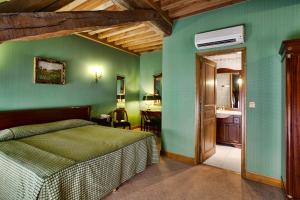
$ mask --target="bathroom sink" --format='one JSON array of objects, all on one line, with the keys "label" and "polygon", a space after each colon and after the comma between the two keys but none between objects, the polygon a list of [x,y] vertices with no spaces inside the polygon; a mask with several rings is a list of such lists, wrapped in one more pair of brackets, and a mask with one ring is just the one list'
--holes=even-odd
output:
[{"label": "bathroom sink", "polygon": [[217,118],[226,118],[231,116],[232,115],[241,115],[241,112],[240,111],[228,110],[217,110],[216,115]]},{"label": "bathroom sink", "polygon": [[217,113],[216,114],[216,118],[226,118],[231,116],[231,114]]}]

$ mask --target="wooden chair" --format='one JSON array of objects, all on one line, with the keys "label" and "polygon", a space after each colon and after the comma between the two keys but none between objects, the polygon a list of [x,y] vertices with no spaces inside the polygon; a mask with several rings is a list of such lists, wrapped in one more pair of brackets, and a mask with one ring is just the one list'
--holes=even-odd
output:
[{"label": "wooden chair", "polygon": [[156,119],[157,118],[150,117],[147,111],[143,111],[142,115],[142,119],[143,123],[142,124],[142,130],[144,131],[148,131],[158,134],[156,135],[160,135],[161,129],[160,120]]},{"label": "wooden chair", "polygon": [[113,111],[113,124],[114,128],[121,127],[123,127],[124,130],[127,126],[130,130],[131,129],[131,125],[129,121],[128,120],[128,115],[126,110],[122,108],[119,108]]},{"label": "wooden chair", "polygon": [[146,111],[144,111],[142,115],[143,120],[142,129],[144,131],[151,131],[151,130],[154,125],[153,121],[150,119]]}]

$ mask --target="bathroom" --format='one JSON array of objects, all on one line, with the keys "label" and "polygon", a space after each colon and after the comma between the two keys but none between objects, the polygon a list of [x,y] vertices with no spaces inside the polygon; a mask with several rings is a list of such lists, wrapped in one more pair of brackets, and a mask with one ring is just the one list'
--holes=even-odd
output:
[{"label": "bathroom", "polygon": [[216,153],[204,162],[205,164],[221,168],[239,173],[241,174],[243,141],[243,116],[244,112],[243,105],[244,95],[243,75],[245,75],[245,70],[243,64],[243,51],[232,51],[234,52],[222,53],[222,54],[206,56],[205,58],[215,62],[217,67],[216,82],[216,89],[215,87],[216,95]]}]

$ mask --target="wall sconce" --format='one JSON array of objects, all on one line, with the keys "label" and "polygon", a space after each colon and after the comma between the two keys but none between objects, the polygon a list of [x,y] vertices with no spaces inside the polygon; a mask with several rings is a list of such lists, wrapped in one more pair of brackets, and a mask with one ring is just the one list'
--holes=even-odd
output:
[{"label": "wall sconce", "polygon": [[98,83],[98,81],[102,78],[103,74],[101,69],[97,67],[96,67],[92,69],[93,74],[94,72],[95,78],[95,82]]},{"label": "wall sconce", "polygon": [[241,85],[243,82],[242,78],[240,76],[237,81],[238,85]]},{"label": "wall sconce", "polygon": [[99,70],[95,71],[95,82],[98,83],[98,82],[102,77],[102,72],[100,70],[98,71]]}]

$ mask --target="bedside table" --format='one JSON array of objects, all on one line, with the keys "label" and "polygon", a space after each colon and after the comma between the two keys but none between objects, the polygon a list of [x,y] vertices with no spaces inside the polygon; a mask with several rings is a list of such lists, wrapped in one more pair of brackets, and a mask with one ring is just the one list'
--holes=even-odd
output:
[{"label": "bedside table", "polygon": [[106,118],[101,119],[101,118],[94,117],[90,119],[92,120],[90,121],[92,121],[98,124],[99,125],[110,127],[111,127],[111,117],[109,120]]}]

